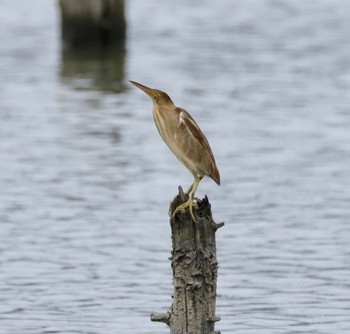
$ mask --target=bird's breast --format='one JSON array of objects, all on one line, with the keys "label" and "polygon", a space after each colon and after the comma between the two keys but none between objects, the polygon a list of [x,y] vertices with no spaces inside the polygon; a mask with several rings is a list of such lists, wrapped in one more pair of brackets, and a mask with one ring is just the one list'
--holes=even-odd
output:
[{"label": "bird's breast", "polygon": [[153,107],[153,115],[155,123],[157,127],[158,131],[163,139],[172,150],[173,150],[174,135],[179,124],[179,113],[174,110],[169,110],[165,108],[161,108]]}]

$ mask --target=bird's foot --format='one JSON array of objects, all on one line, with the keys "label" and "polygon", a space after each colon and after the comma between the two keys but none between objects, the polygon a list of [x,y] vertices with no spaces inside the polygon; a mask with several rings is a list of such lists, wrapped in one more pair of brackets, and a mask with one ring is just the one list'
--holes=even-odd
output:
[{"label": "bird's foot", "polygon": [[[178,206],[174,211],[172,215],[172,218],[174,218],[177,213],[181,210],[188,208],[189,208],[189,210],[191,217],[194,222],[197,222],[193,213],[193,208],[197,209],[198,207],[199,206],[195,203],[194,203],[192,198],[188,198],[190,199],[186,202]],[[194,198],[197,202],[200,201],[198,198]]]},{"label": "bird's foot", "polygon": [[197,204],[201,202],[201,199],[197,197],[193,197],[194,201],[195,200]]}]

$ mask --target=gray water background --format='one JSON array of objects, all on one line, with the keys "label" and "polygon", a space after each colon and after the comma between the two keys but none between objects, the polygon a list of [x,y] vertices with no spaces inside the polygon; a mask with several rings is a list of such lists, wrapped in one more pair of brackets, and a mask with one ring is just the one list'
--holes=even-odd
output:
[{"label": "gray water background", "polygon": [[54,0],[1,0],[0,5],[0,277],[0,334],[61,333],[168,333],[166,325],[149,322],[150,311],[165,311],[171,305],[170,230],[167,215],[169,201],[175,196],[179,183],[186,187],[192,182],[190,173],[175,159],[161,140],[153,124],[150,99],[128,83],[128,78],[166,91],[178,105],[186,108],[199,123],[211,143],[222,178],[220,188],[209,179],[203,180],[198,189],[198,196],[209,195],[215,220],[226,224],[217,234],[219,267],[217,313],[222,319],[215,327],[225,333],[245,334],[304,333],[350,333],[350,111],[350,2],[337,0],[304,1],[300,0],[181,1],[130,0],[127,4],[128,37],[125,54],[78,57],[63,54],[60,43],[58,7]]}]

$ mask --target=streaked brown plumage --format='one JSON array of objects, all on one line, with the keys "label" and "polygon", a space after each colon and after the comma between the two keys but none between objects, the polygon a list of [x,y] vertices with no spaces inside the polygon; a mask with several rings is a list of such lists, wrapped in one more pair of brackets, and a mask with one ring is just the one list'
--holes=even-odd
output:
[{"label": "streaked brown plumage", "polygon": [[147,87],[133,81],[129,81],[150,96],[153,102],[153,115],[155,123],[160,134],[164,141],[175,155],[188,169],[194,177],[194,182],[187,191],[189,195],[189,200],[175,209],[173,216],[181,209],[189,208],[192,219],[195,220],[193,213],[193,203],[194,195],[199,183],[204,176],[208,176],[214,180],[219,186],[220,182],[220,175],[210,146],[205,136],[195,121],[187,111],[174,105],[173,101],[170,98],[165,92]]}]

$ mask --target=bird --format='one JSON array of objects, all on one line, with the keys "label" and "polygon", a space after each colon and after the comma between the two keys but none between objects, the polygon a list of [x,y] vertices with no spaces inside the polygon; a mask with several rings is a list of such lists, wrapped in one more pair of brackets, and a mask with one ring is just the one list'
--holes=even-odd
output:
[{"label": "bird", "polygon": [[195,197],[195,193],[200,182],[205,176],[209,177],[220,186],[220,174],[216,164],[215,159],[208,141],[199,126],[189,113],[185,109],[176,106],[168,94],[160,90],[151,88],[130,80],[132,84],[147,94],[153,100],[153,116],[158,132],[164,141],[180,162],[190,171],[194,178],[194,181],[185,193],[188,195],[188,200],[184,203],[180,205],[172,212],[172,218],[181,210],[188,208],[192,219],[196,223],[196,219],[193,212],[193,208],[197,206],[199,199]]}]

